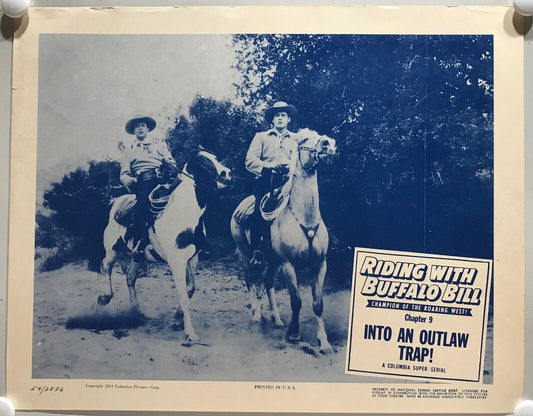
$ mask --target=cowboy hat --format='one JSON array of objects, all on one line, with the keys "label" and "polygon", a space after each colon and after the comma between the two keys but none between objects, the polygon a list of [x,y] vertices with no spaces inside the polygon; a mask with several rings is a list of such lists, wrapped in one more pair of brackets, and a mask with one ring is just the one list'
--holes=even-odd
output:
[{"label": "cowboy hat", "polygon": [[280,112],[285,112],[292,118],[297,112],[296,108],[294,106],[290,105],[285,102],[281,101],[277,101],[272,107],[266,109],[265,112],[265,117],[268,121],[272,121],[273,118],[276,113]]},{"label": "cowboy hat", "polygon": [[146,123],[147,126],[150,132],[151,131],[156,127],[156,121],[152,118],[148,116],[138,115],[126,122],[125,128],[126,132],[130,134],[134,134],[134,128],[136,123],[142,122]]}]

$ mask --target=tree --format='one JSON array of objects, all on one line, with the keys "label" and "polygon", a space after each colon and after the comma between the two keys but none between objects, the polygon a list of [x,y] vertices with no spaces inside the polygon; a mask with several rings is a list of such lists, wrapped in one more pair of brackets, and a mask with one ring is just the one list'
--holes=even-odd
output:
[{"label": "tree", "polygon": [[79,168],[64,176],[60,182],[53,183],[50,189],[44,192],[43,201],[43,207],[50,211],[49,216],[39,212],[36,217],[36,245],[50,248],[57,247],[57,254],[43,266],[47,269],[61,267],[67,261],[89,259],[89,267],[94,270],[98,265],[98,261],[102,257],[102,236],[108,219],[111,199],[125,192],[121,186],[119,180],[120,167],[118,163],[110,161],[98,162],[91,161],[87,169]]},{"label": "tree", "polygon": [[[493,96],[492,38],[485,36],[294,35],[235,35],[234,40],[243,81],[238,87],[239,94],[249,112],[259,114],[271,101],[282,100],[295,104],[300,112],[292,125],[311,128],[337,139],[340,157],[333,166],[320,172],[321,207],[324,219],[343,244],[486,257],[492,257]],[[461,226],[461,232],[453,231]]]},{"label": "tree", "polygon": [[[43,206],[49,214],[37,213],[36,245],[55,249],[56,253],[43,264],[45,269],[57,268],[69,261],[89,259],[89,268],[96,270],[103,255],[102,235],[108,220],[111,199],[126,192],[119,182],[120,167],[118,162],[112,161],[97,162],[91,161],[87,169],[78,168],[64,176],[60,182],[54,183],[44,194]],[[228,223],[233,210],[247,192],[251,192],[251,176],[244,168],[245,152],[256,130],[260,128],[256,120],[243,109],[229,102],[198,96],[191,105],[187,114],[181,114],[176,119],[174,127],[167,132],[167,142],[173,156],[177,162],[179,168],[183,168],[201,143],[216,154],[221,162],[232,169],[235,185],[217,199],[214,206],[206,213],[208,234],[222,236],[226,241],[230,240]]]}]

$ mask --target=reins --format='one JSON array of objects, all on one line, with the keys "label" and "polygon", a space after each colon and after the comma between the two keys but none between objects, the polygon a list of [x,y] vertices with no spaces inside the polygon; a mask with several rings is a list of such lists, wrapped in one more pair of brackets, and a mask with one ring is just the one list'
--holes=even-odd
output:
[{"label": "reins", "polygon": [[[183,181],[186,178],[190,179],[193,183],[193,187],[195,188],[195,192],[197,193],[199,188],[208,188],[208,184],[204,184],[200,182],[192,175],[186,171],[187,163],[184,168],[181,169],[177,167],[173,169],[177,172],[176,176],[170,183],[158,185],[150,194],[149,198],[151,206],[151,210],[154,214],[158,214],[163,211],[170,197]],[[160,187],[167,187],[168,191],[166,195],[160,197],[156,197],[152,194]],[[210,154],[216,159],[216,156],[212,153],[204,149],[200,150]],[[197,198],[198,200],[198,193]]]},{"label": "reins", "polygon": [[[176,168],[176,171],[180,172],[179,173],[179,175],[182,175],[192,180],[194,184],[195,188],[197,186],[206,186],[207,188],[207,184],[203,184],[195,179],[194,176],[185,171],[184,169]],[[211,152],[206,149],[202,149],[197,153],[203,152],[207,153],[211,155],[218,161],[215,154]],[[186,167],[189,162],[184,166]]]},{"label": "reins", "polygon": [[194,177],[190,174],[188,173],[183,169],[181,169],[177,168],[178,174],[178,176],[182,175],[190,179],[194,182],[194,186],[196,186],[196,181]]},{"label": "reins", "polygon": [[[300,145],[298,145],[298,158],[303,170],[307,172],[311,171],[312,170],[317,166],[319,162],[318,153],[317,149],[315,147],[311,147]],[[300,150],[303,150],[308,152],[312,154],[313,160],[313,164],[309,167],[305,167],[301,160]]]}]

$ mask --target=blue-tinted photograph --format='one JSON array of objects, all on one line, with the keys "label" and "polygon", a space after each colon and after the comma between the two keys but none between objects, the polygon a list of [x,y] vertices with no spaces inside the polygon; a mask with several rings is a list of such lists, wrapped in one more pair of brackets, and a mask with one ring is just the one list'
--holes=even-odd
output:
[{"label": "blue-tinted photograph", "polygon": [[[484,35],[358,35],[296,34],[178,35],[81,35],[45,34],[40,36],[32,378],[294,382],[299,381],[365,383],[403,380],[345,374],[354,248],[359,247],[486,259],[493,259],[494,137],[494,83],[493,36]],[[490,298],[483,382],[492,384],[492,302]]]}]

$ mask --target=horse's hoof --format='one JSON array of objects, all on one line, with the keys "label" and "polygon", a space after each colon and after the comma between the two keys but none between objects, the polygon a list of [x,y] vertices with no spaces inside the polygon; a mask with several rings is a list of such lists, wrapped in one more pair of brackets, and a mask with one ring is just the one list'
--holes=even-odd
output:
[{"label": "horse's hoof", "polygon": [[301,336],[299,333],[295,335],[287,334],[287,341],[292,344],[298,344],[301,340]]},{"label": "horse's hoof", "polygon": [[301,350],[305,353],[313,356],[317,356],[317,354],[315,350],[309,345],[307,344],[308,345],[303,345],[301,348]]},{"label": "horse's hoof", "polygon": [[186,341],[182,343],[182,346],[186,347],[190,347],[196,344],[200,344],[201,345],[199,337],[195,335],[196,336],[188,336],[186,337]]},{"label": "horse's hoof", "polygon": [[249,322],[249,325],[248,325],[250,333],[257,334],[261,332],[262,326],[262,320],[261,318],[257,319],[252,318]]},{"label": "horse's hoof", "polygon": [[109,304],[110,301],[112,297],[112,295],[99,295],[97,301],[99,305],[103,306]]},{"label": "horse's hoof", "polygon": [[271,317],[271,318],[273,325],[274,323],[275,328],[283,328],[285,326],[283,322],[279,317],[277,318],[274,316]]},{"label": "horse's hoof", "polygon": [[332,347],[328,345],[327,347],[320,348],[320,353],[327,356],[333,354],[335,352]]},{"label": "horse's hoof", "polygon": [[189,299],[192,298],[193,295],[195,291],[195,287],[192,288],[187,292]]},{"label": "horse's hoof", "polygon": [[251,321],[257,323],[262,322],[260,321],[264,318],[263,317],[261,313],[258,309],[256,309],[252,311],[252,314]]}]

